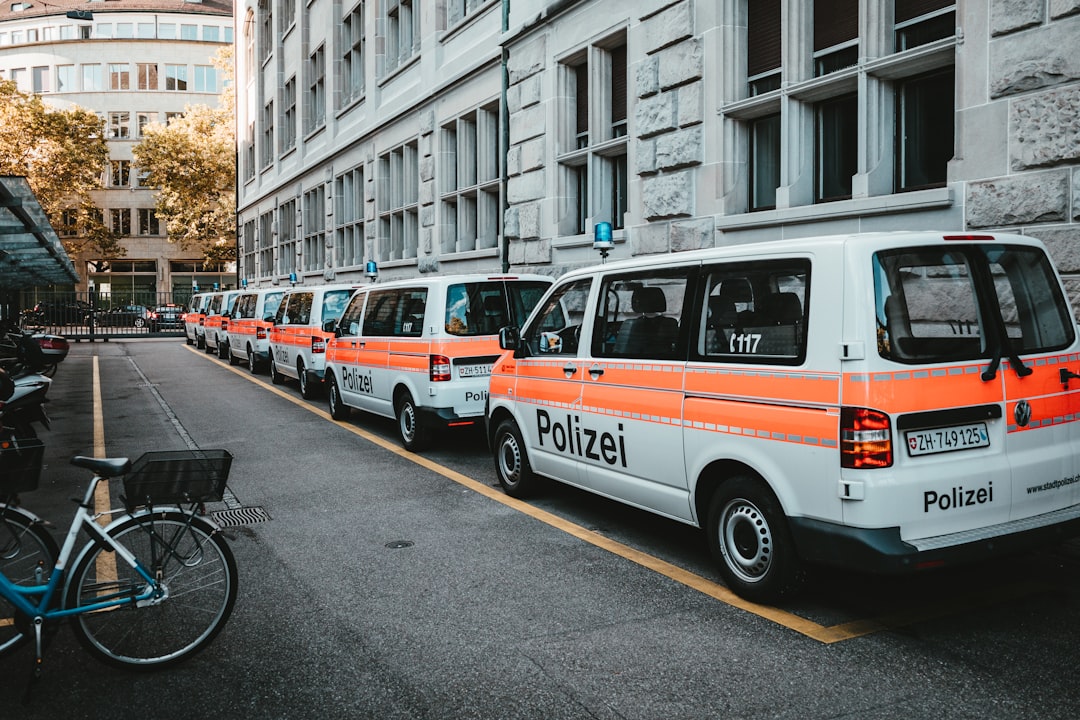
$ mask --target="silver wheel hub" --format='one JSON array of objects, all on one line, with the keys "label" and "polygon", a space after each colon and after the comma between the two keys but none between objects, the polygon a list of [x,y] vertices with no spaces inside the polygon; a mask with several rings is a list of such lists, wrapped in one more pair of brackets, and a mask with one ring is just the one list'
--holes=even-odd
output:
[{"label": "silver wheel hub", "polygon": [[773,557],[773,538],[771,530],[763,514],[755,505],[744,499],[736,499],[729,502],[724,508],[718,530],[721,550],[728,568],[745,582],[757,582],[763,579],[770,569]]}]

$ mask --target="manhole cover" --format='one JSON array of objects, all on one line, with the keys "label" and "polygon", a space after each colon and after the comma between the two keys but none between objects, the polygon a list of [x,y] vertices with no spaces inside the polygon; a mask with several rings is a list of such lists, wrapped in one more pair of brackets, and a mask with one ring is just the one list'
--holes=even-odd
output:
[{"label": "manhole cover", "polygon": [[410,547],[414,545],[413,541],[403,540],[398,540],[386,544],[386,547],[390,549],[401,549]]},{"label": "manhole cover", "polygon": [[211,516],[220,527],[238,527],[272,520],[271,516],[260,506],[232,508],[212,512]]}]

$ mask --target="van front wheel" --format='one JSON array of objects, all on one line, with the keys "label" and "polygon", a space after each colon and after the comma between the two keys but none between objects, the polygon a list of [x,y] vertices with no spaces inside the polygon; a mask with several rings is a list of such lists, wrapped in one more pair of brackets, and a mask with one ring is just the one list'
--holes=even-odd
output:
[{"label": "van front wheel", "polygon": [[729,588],[742,597],[755,602],[771,603],[793,595],[802,583],[805,574],[795,550],[785,516],[773,494],[759,481],[746,477],[736,477],[722,483],[710,501],[706,528],[709,548]]},{"label": "van front wheel", "polygon": [[349,418],[350,408],[343,403],[338,385],[335,378],[332,375],[329,379],[328,398],[328,404],[331,417],[335,420],[345,420]]},{"label": "van front wheel", "polygon": [[497,427],[494,438],[494,459],[497,478],[507,495],[517,498],[527,497],[534,489],[537,481],[531,468],[519,428],[513,420],[505,419]]},{"label": "van front wheel", "polygon": [[411,452],[419,452],[427,447],[429,439],[429,432],[424,428],[419,416],[418,410],[412,397],[408,392],[404,392],[398,399],[396,407],[396,413],[400,438],[404,447]]}]

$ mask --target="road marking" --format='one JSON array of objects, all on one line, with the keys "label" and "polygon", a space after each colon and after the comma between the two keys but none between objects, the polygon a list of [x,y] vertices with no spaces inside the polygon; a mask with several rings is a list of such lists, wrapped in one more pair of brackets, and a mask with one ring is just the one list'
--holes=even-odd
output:
[{"label": "road marking", "polygon": [[[824,644],[831,644],[996,604],[1050,590],[1053,586],[1046,583],[1024,582],[1001,587],[991,592],[976,591],[931,604],[891,613],[874,618],[863,619],[827,626],[775,607],[753,603],[740,597],[724,586],[666,561],[638,550],[508,495],[488,485],[405,449],[398,444],[364,430],[346,421],[334,421],[328,411],[313,407],[305,400],[235,367],[220,366],[252,382],[302,408],[398,456],[455,482],[477,493],[599,548],[612,553],[730,606],[770,621]],[[198,351],[188,346],[184,347],[193,353]]]},{"label": "road marking", "polygon": [[[102,396],[100,379],[99,356],[95,354],[93,360],[92,384],[93,388],[93,417],[94,457],[101,458],[107,457],[105,443]],[[98,523],[103,526],[107,526],[111,519],[111,501],[109,489],[109,480],[99,481],[95,489],[94,498],[95,512],[99,514]],[[95,563],[97,577],[103,582],[113,582],[117,577],[115,553],[100,552]]]}]

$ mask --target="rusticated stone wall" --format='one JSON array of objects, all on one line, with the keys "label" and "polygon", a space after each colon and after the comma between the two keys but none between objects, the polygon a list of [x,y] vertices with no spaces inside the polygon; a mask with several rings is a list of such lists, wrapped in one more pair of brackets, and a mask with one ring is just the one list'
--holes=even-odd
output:
[{"label": "rusticated stone wall", "polygon": [[988,50],[988,103],[1007,103],[1007,174],[999,177],[967,178],[965,216],[968,227],[975,229],[1005,229],[1037,237],[1046,242],[1060,271],[1065,275],[1076,307],[1080,307],[1080,98],[1080,0],[990,0],[990,40]]}]

